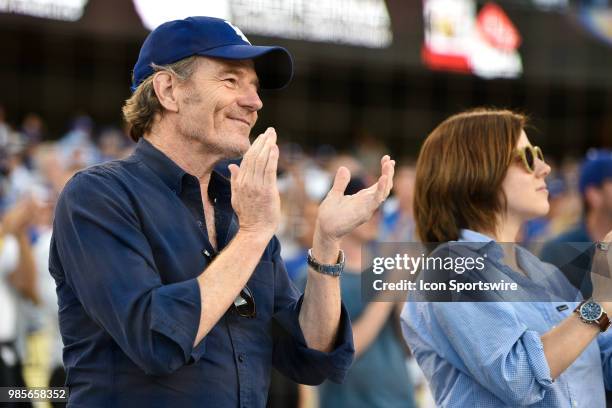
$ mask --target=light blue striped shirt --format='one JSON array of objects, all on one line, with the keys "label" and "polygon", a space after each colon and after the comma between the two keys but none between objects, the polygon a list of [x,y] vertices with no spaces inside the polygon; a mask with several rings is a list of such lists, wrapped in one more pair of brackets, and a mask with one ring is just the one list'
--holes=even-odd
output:
[{"label": "light blue striped shirt", "polygon": [[[602,334],[585,349],[575,362],[553,382],[544,353],[540,336],[554,327],[570,315],[577,304],[573,302],[486,302],[474,303],[464,302],[444,303],[407,302],[401,317],[404,336],[429,382],[437,405],[441,407],[465,407],[492,408],[525,406],[546,408],[605,407],[604,384],[609,390],[612,383],[612,368],[610,363],[612,352],[612,330]],[[486,243],[475,255],[487,253],[486,268],[493,268],[506,274],[510,279],[519,274],[502,263],[501,247],[489,237],[470,230],[461,230],[461,241]],[[544,263],[525,249],[517,247],[517,261],[528,276],[553,267]],[[547,274],[555,287],[570,285],[562,272]]]}]

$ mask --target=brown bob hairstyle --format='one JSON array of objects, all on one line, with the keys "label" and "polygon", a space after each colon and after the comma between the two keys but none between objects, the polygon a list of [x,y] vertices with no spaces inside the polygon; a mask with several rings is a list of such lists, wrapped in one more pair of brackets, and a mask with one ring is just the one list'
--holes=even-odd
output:
[{"label": "brown bob hairstyle", "polygon": [[414,203],[414,211],[417,233],[422,242],[444,242],[458,239],[460,229],[466,228],[484,232],[496,232],[498,215],[504,213],[506,206],[506,198],[500,189],[508,168],[514,159],[514,151],[527,120],[526,116],[507,110],[498,110],[479,108],[451,116],[435,128],[427,137],[420,151],[417,163]]}]

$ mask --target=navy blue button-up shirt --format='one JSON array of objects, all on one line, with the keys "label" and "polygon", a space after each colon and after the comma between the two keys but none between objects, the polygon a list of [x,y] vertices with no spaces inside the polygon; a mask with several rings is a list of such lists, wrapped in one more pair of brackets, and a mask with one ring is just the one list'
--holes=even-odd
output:
[{"label": "navy blue button-up shirt", "polygon": [[[353,358],[352,332],[344,305],[336,346],[330,354],[307,348],[298,320],[302,298],[288,278],[280,253],[279,240],[272,238],[248,283],[256,302],[257,316],[254,320],[240,317],[231,307],[199,344],[193,345],[200,321],[201,307],[199,287],[196,279],[213,259],[215,252],[208,240],[199,182],[142,138],[133,155],[126,159],[89,168],[77,174],[66,186],[57,205],[50,256],[50,271],[57,283],[60,328],[64,344],[64,356],[71,407],[210,407],[265,407],[272,364],[289,377],[300,383],[317,384],[327,378],[341,382]],[[208,194],[215,208],[215,225],[219,249],[225,247],[237,232],[238,222],[231,206],[231,188],[228,180],[218,172],[212,172]]]}]

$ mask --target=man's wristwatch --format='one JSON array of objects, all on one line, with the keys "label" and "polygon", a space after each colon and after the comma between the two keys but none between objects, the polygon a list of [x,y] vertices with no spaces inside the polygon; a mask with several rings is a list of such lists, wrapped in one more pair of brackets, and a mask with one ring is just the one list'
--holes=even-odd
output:
[{"label": "man's wristwatch", "polygon": [[309,266],[317,272],[337,277],[341,275],[345,265],[345,259],[344,252],[340,249],[338,259],[336,264],[322,264],[317,261],[312,255],[312,249],[308,250],[307,262]]},{"label": "man's wristwatch", "polygon": [[605,332],[609,328],[611,324],[610,320],[606,312],[600,304],[596,302],[591,299],[583,300],[574,311],[581,319],[585,323],[597,325],[600,329],[601,332]]}]

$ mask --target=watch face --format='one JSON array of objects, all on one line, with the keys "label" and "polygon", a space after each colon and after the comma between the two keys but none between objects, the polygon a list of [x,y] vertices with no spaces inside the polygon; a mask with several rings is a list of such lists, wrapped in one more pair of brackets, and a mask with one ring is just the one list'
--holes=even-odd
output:
[{"label": "watch face", "polygon": [[600,305],[594,302],[588,302],[583,304],[580,310],[581,317],[585,320],[590,321],[595,321],[601,317],[602,313],[602,309]]}]

